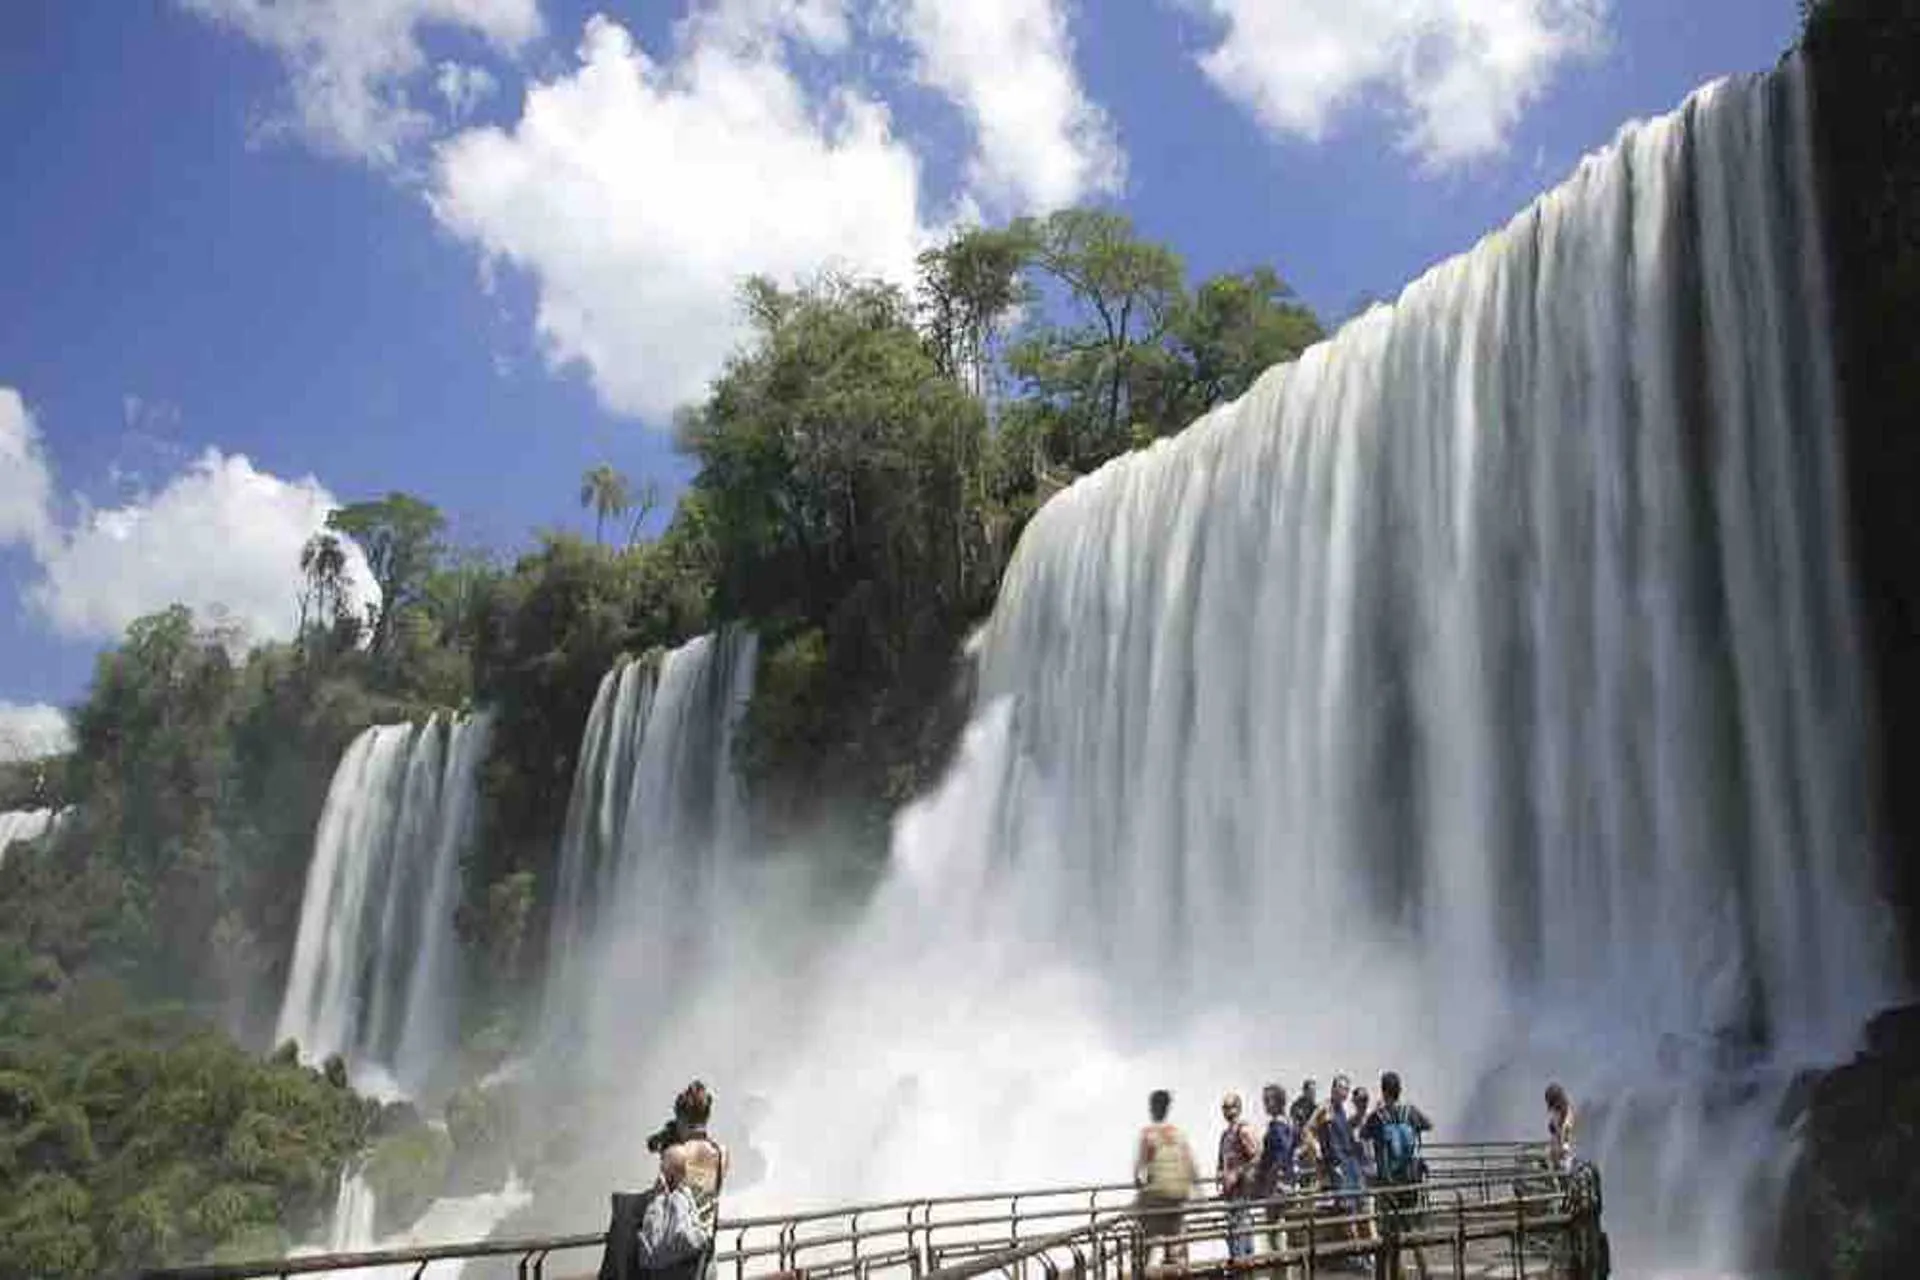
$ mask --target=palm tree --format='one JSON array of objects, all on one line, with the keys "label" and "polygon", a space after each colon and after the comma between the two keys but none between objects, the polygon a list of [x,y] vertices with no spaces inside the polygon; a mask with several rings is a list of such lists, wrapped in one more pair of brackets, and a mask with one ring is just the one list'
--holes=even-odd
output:
[{"label": "palm tree", "polygon": [[604,521],[610,516],[619,516],[632,507],[632,495],[629,481],[611,465],[603,463],[588,470],[583,476],[579,494],[580,506],[593,509],[596,516],[596,543],[603,542]]}]

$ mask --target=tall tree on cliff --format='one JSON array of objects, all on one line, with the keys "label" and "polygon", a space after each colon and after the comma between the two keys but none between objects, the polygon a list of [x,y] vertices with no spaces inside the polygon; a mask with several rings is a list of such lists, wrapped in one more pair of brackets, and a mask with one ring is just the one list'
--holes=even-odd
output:
[{"label": "tall tree on cliff", "polygon": [[445,518],[436,507],[412,495],[393,491],[382,499],[352,504],[329,513],[327,528],[351,538],[361,547],[382,597],[378,606],[370,606],[372,622],[371,650],[377,657],[389,653],[397,619],[406,608],[417,603],[440,555]]}]

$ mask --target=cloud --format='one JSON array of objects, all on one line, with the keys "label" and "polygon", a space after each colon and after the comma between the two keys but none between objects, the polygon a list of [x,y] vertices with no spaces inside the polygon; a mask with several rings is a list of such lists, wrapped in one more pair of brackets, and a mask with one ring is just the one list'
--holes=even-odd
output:
[{"label": "cloud", "polygon": [[[289,74],[290,111],[270,118],[269,129],[291,131],[320,150],[386,166],[398,164],[406,147],[433,133],[434,119],[410,94],[408,82],[426,69],[428,60],[419,40],[423,28],[441,27],[475,35],[502,53],[513,53],[542,33],[537,0],[178,0],[187,9],[243,35],[277,55]],[[471,90],[479,83],[467,77],[461,88]]]},{"label": "cloud", "polygon": [[828,51],[846,36],[837,6],[736,2],[700,11],[679,26],[675,57],[657,62],[617,22],[598,16],[586,24],[576,70],[528,90],[520,120],[510,129],[476,128],[439,145],[432,182],[431,205],[443,225],[494,261],[526,269],[537,284],[536,327],[553,364],[582,363],[608,408],[663,422],[675,407],[696,399],[745,335],[736,304],[739,283],[752,272],[791,280],[832,264],[904,279],[929,235],[919,200],[919,159],[895,134],[884,104],[846,87],[813,100],[789,66],[786,45],[793,40]]},{"label": "cloud", "polygon": [[[339,503],[312,477],[290,482],[256,469],[246,457],[209,450],[162,488],[117,507],[91,511],[40,553],[41,580],[28,590],[28,600],[56,632],[75,638],[114,639],[132,620],[178,602],[204,618],[230,620],[252,641],[288,638],[296,625],[300,549]],[[349,572],[358,584],[371,584],[363,555],[349,544]]]},{"label": "cloud", "polygon": [[65,753],[73,748],[73,731],[67,715],[62,709],[46,704],[22,704],[0,701],[0,763],[34,759]]},{"label": "cloud", "polygon": [[1119,189],[1125,166],[1111,120],[1086,94],[1075,68],[1064,0],[896,0],[894,24],[916,54],[915,74],[921,83],[948,96],[961,107],[972,125],[976,146],[968,174],[977,194],[995,207],[1017,210],[1051,210]]},{"label": "cloud", "polygon": [[1596,54],[1604,42],[1609,0],[1191,0],[1223,22],[1221,41],[1200,57],[1200,66],[1217,87],[1274,134],[1321,142],[1338,115],[1372,93],[1403,118],[1400,144],[1430,169],[1443,169],[1504,152],[1518,118],[1568,62]]},{"label": "cloud", "polygon": [[454,121],[465,121],[479,104],[497,90],[497,80],[482,67],[444,61],[437,67],[434,81],[435,89],[446,105],[448,117]]},{"label": "cloud", "polygon": [[35,551],[51,543],[54,525],[52,477],[35,422],[18,390],[0,385],[0,548],[22,544]]}]

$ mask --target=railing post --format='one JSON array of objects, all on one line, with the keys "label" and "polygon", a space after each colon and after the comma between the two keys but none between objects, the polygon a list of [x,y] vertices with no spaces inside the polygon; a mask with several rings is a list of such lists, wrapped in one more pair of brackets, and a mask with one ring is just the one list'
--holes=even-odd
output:
[{"label": "railing post", "polygon": [[1516,1199],[1517,1211],[1517,1227],[1516,1274],[1517,1280],[1525,1280],[1526,1272],[1527,1218],[1527,1196],[1524,1192]]},{"label": "railing post", "polygon": [[1456,1276],[1464,1278],[1467,1246],[1464,1198],[1464,1192],[1457,1188],[1454,1192],[1456,1208],[1455,1270]]}]

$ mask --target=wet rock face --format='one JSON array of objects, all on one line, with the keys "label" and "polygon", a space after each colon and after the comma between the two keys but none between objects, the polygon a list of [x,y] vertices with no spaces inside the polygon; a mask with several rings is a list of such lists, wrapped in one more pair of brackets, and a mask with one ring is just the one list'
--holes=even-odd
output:
[{"label": "wet rock face", "polygon": [[1868,649],[1885,862],[1882,882],[1899,912],[1910,976],[1920,974],[1920,791],[1903,780],[1904,764],[1920,753],[1920,527],[1915,524],[1912,495],[1920,481],[1920,437],[1910,428],[1920,407],[1920,143],[1920,0],[1822,0],[1813,7],[1802,46],[1812,71],[1816,103],[1816,144],[1830,252],[1846,485],[1856,583]]},{"label": "wet rock face", "polygon": [[1779,1259],[1789,1274],[1820,1280],[1906,1275],[1920,1253],[1920,1004],[1882,1012],[1868,1026],[1865,1049],[1851,1062],[1812,1079],[1804,1088],[1805,1107],[1796,1121],[1803,1145],[1780,1221]]}]

